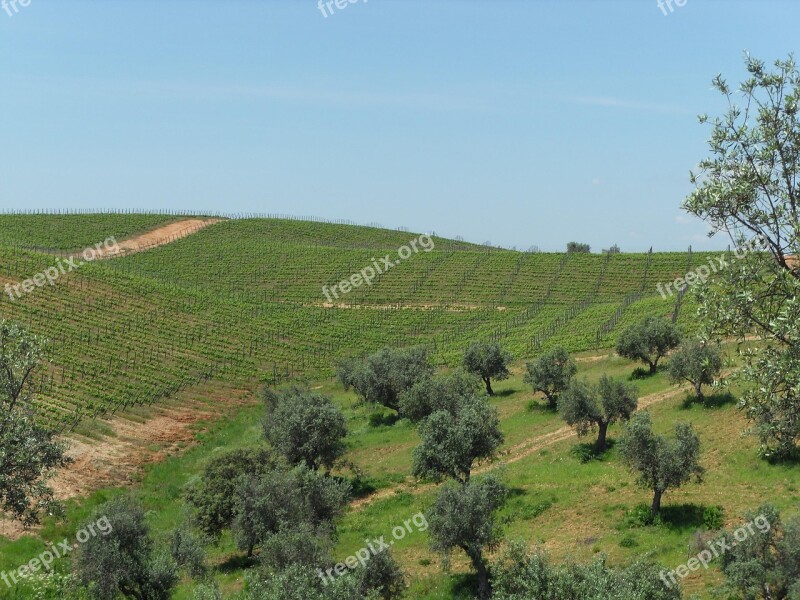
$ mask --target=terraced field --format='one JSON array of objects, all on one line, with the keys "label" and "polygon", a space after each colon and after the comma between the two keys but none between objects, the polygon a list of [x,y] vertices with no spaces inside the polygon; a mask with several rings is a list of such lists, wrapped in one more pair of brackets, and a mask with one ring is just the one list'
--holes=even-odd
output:
[{"label": "terraced field", "polygon": [[[155,402],[201,380],[212,378],[228,381],[277,380],[300,375],[330,377],[337,357],[363,354],[386,345],[427,344],[440,365],[453,364],[472,339],[499,339],[518,358],[527,358],[558,343],[573,351],[612,346],[621,327],[649,314],[672,315],[676,301],[656,296],[655,285],[683,274],[696,258],[684,253],[593,255],[519,253],[433,237],[433,250],[413,253],[381,276],[330,303],[322,291],[386,256],[392,257],[419,234],[366,227],[274,219],[231,219],[214,224],[184,239],[134,255],[85,265],[15,300],[6,295],[0,303],[0,317],[19,321],[47,339],[51,365],[38,382],[40,402],[51,419],[67,428],[78,420],[137,404]],[[18,283],[54,265],[57,258],[41,248],[63,251],[90,246],[114,234],[118,240],[181,218],[169,215],[0,215],[0,286]]]}]

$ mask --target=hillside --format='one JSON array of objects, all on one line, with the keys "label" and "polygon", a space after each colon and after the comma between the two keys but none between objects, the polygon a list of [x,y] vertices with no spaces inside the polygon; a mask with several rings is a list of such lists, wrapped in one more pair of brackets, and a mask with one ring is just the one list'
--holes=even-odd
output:
[{"label": "hillside", "polygon": [[[19,298],[2,298],[0,317],[23,322],[32,332],[47,338],[51,365],[39,382],[39,401],[53,420],[66,427],[82,416],[95,416],[136,404],[149,404],[205,379],[276,381],[302,374],[311,377],[330,376],[338,358],[363,354],[383,346],[428,345],[439,365],[452,365],[472,339],[499,339],[519,358],[531,357],[539,350],[559,343],[574,351],[611,346],[620,327],[649,314],[672,315],[676,301],[657,296],[654,286],[686,272],[693,257],[684,253],[595,255],[526,253],[484,247],[433,237],[433,250],[415,252],[375,280],[330,303],[322,291],[372,264],[376,257],[396,256],[399,248],[420,236],[411,233],[356,226],[272,219],[225,220],[185,238],[140,254],[86,264]],[[16,240],[15,245],[0,244],[0,286],[15,284],[55,265],[56,256],[22,247],[87,248],[111,235],[121,236],[175,220],[167,215],[36,215],[20,217],[0,215],[0,240]],[[58,231],[69,231],[65,241],[58,240]]]},{"label": "hillside", "polygon": [[[714,394],[706,407],[693,403],[662,374],[636,382],[641,406],[654,414],[661,432],[677,421],[691,421],[699,432],[709,476],[705,484],[692,484],[668,496],[664,526],[643,527],[631,520],[636,507],[648,498],[620,463],[615,449],[584,465],[576,451],[576,436],[523,382],[524,361],[558,344],[577,354],[580,376],[595,380],[604,372],[627,378],[635,365],[609,352],[622,328],[649,315],[672,316],[677,299],[663,299],[655,289],[707,258],[684,253],[594,255],[515,252],[434,237],[431,245],[417,234],[343,224],[256,218],[223,220],[159,246],[126,256],[89,262],[18,298],[3,297],[0,317],[16,320],[46,339],[50,364],[38,381],[37,403],[47,418],[61,429],[81,428],[71,435],[78,462],[55,480],[70,499],[67,522],[48,520],[41,535],[0,541],[0,568],[14,568],[39,551],[43,540],[71,534],[88,509],[117,492],[116,486],[135,486],[150,511],[149,523],[162,538],[182,518],[184,489],[220,448],[246,447],[260,442],[262,407],[252,396],[262,384],[300,377],[333,398],[347,419],[347,468],[339,474],[358,483],[357,496],[340,524],[336,557],[355,552],[365,537],[386,534],[386,527],[430,507],[438,487],[409,477],[412,452],[420,440],[416,428],[404,419],[392,426],[374,425],[375,408],[363,404],[331,378],[337,359],[391,346],[427,345],[441,371],[457,365],[464,347],[474,339],[499,339],[515,356],[511,379],[496,384],[495,405],[505,439],[496,462],[479,465],[475,473],[501,472],[513,493],[499,517],[507,537],[542,545],[556,560],[590,560],[600,552],[618,565],[646,556],[667,566],[685,561],[687,539],[702,526],[704,508],[721,505],[729,525],[745,510],[769,499],[789,510],[799,481],[795,465],[767,465],[756,458],[756,440],[738,436],[747,424],[730,395]],[[0,285],[14,284],[52,267],[77,246],[92,246],[108,233],[139,235],[193,215],[35,216],[0,216],[0,251]],[[469,597],[470,566],[457,557],[451,575],[442,576],[440,558],[429,550],[427,535],[414,535],[393,549],[410,580],[410,597],[434,599]],[[225,537],[219,546],[208,549],[212,573],[227,598],[239,595],[247,569],[232,539]],[[322,291],[386,256],[402,258],[382,276],[331,303]],[[684,582],[687,591],[708,597],[721,578],[714,569],[694,574]],[[694,308],[688,295],[683,300],[678,322],[691,329]],[[186,579],[173,597],[191,599],[196,585]],[[413,240],[425,247],[403,258],[397,250]],[[72,225],[66,243],[56,232]]]}]

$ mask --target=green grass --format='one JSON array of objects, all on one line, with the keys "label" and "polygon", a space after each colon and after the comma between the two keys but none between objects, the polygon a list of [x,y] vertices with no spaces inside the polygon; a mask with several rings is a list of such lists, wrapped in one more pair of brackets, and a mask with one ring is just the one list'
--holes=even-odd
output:
[{"label": "green grass", "polygon": [[[610,348],[623,328],[649,315],[671,317],[676,299],[657,296],[656,283],[672,281],[705,258],[684,253],[596,255],[527,254],[435,238],[436,250],[415,254],[372,283],[342,299],[349,306],[326,306],[321,286],[333,284],[408,243],[416,234],[372,228],[270,219],[227,220],[164,247],[122,259],[90,264],[18,300],[0,299],[0,318],[14,319],[45,338],[52,363],[36,378],[38,407],[56,424],[74,424],[73,415],[88,417],[124,409],[126,417],[141,422],[148,417],[147,406],[189,396],[210,398],[217,384],[257,388],[257,384],[306,375],[346,410],[349,459],[364,473],[366,484],[386,496],[344,517],[335,556],[344,558],[362,546],[365,537],[382,535],[432,503],[437,489],[409,481],[411,453],[418,442],[416,429],[406,422],[376,428],[368,423],[374,409],[358,405],[330,377],[335,360],[391,346],[427,345],[440,368],[457,366],[464,347],[473,339],[498,340],[516,356],[513,377],[494,386],[506,441],[500,462],[525,454],[502,470],[513,493],[501,516],[507,535],[542,544],[555,558],[587,560],[602,551],[614,562],[626,562],[646,552],[670,568],[685,562],[687,541],[704,506],[723,505],[728,520],[768,499],[788,510],[799,483],[798,467],[768,465],[757,458],[753,438],[739,436],[746,424],[732,404],[709,408],[685,403],[681,393],[651,407],[658,427],[667,431],[676,420],[691,420],[701,433],[709,475],[704,485],[691,485],[664,498],[672,518],[666,526],[630,529],[625,516],[650,495],[636,488],[613,449],[598,460],[581,463],[574,437],[526,454],[525,448],[564,425],[522,382],[525,361],[557,343],[580,355],[580,375],[596,379],[604,372],[628,378],[634,365],[595,347]],[[25,279],[53,265],[54,256],[21,247],[80,248],[115,234],[118,240],[172,219],[157,215],[69,216],[0,216],[0,285]],[[146,469],[134,488],[148,506],[152,528],[161,539],[182,518],[182,491],[215,451],[259,442],[261,406],[244,405],[198,434],[198,444]],[[455,554],[453,574],[441,574],[441,560],[428,550],[427,534],[415,532],[395,546],[399,559],[412,577],[411,598],[454,598],[469,587],[469,570],[462,556]],[[44,550],[44,541],[70,537],[95,506],[122,490],[104,490],[69,504],[66,523],[48,521],[38,534],[12,542],[0,538],[0,570],[14,568]],[[234,542],[228,537],[208,557],[228,598],[242,588],[243,574]],[[671,390],[663,373],[635,382],[642,396]],[[704,595],[720,579],[717,571],[693,574],[687,588]],[[79,422],[79,434],[92,439],[110,433],[108,425],[88,419]],[[687,295],[678,323],[692,329],[695,308]],[[191,582],[183,582],[175,598],[191,598]]]},{"label": "green grass", "polygon": [[[498,408],[506,441],[499,460],[489,467],[500,472],[513,492],[500,517],[507,539],[523,539],[532,544],[541,544],[556,560],[588,560],[602,551],[612,563],[624,563],[646,554],[670,569],[685,562],[689,536],[702,526],[702,511],[707,506],[722,505],[729,526],[741,513],[769,500],[791,515],[797,508],[793,498],[800,483],[800,466],[771,465],[757,458],[755,439],[740,435],[746,423],[733,404],[708,407],[685,402],[686,394],[671,387],[663,373],[635,382],[641,396],[672,391],[672,396],[649,407],[658,431],[669,432],[676,421],[690,421],[699,433],[703,446],[703,464],[708,470],[706,480],[668,493],[664,500],[666,524],[655,527],[629,527],[626,515],[641,503],[650,503],[650,492],[638,488],[613,449],[599,459],[583,464],[572,450],[583,440],[571,437],[503,466],[503,462],[519,452],[517,447],[564,425],[522,382],[522,364],[516,364],[511,379],[495,384],[497,395],[491,400]],[[356,404],[356,398],[329,380],[311,384],[332,397],[345,410],[349,434],[347,458],[359,465],[376,489],[401,490],[344,515],[334,557],[343,558],[363,546],[365,538],[391,534],[392,528],[430,506],[438,488],[408,483],[412,448],[419,442],[414,428],[402,420],[392,427],[371,427],[367,422],[372,409]],[[182,519],[182,493],[187,483],[200,472],[209,457],[218,451],[260,442],[262,406],[250,403],[198,435],[199,444],[146,469],[136,491],[151,512],[148,520],[161,539]],[[468,579],[469,569],[462,555],[454,554],[452,574],[441,572],[441,559],[429,550],[427,534],[415,531],[392,548],[411,577],[410,598],[451,599]],[[69,506],[67,525],[48,522],[39,537],[0,543],[0,569],[14,568],[42,550],[42,539],[58,540],[71,534],[92,507],[120,490],[105,490]],[[240,554],[227,536],[218,547],[209,549],[209,561],[228,598],[241,589],[244,571],[236,566]],[[588,353],[579,363],[579,376],[596,379],[604,372],[628,378],[635,365],[612,355]],[[689,591],[711,599],[711,588],[721,581],[717,568],[695,573],[684,582]],[[184,580],[175,598],[191,598],[192,583]],[[611,427],[610,439],[619,438],[620,426]]]},{"label": "green grass", "polygon": [[[434,251],[416,253],[375,281],[342,298],[352,306],[328,307],[321,286],[331,285],[372,263],[372,258],[394,253],[416,235],[373,228],[270,219],[226,220],[169,245],[128,257],[88,264],[16,300],[1,296],[0,317],[22,322],[33,332],[46,338],[52,364],[37,382],[40,407],[52,421],[65,425],[135,405],[157,403],[186,387],[208,378],[239,382],[259,377],[275,381],[302,374],[317,378],[331,375],[336,359],[374,351],[384,346],[428,345],[438,365],[456,365],[465,346],[474,339],[498,340],[518,358],[528,358],[558,343],[575,352],[613,344],[622,326],[649,314],[670,315],[676,302],[655,295],[653,281],[669,281],[689,263],[687,254],[573,255],[518,253],[436,238]],[[79,222],[64,247],[77,241],[163,222],[167,217],[156,215],[79,215],[18,217],[36,231],[29,245],[42,242],[53,223]],[[56,264],[54,256],[0,244],[0,285],[20,282]],[[690,325],[691,305],[681,313],[681,323]],[[624,299],[645,292],[630,305]]]}]

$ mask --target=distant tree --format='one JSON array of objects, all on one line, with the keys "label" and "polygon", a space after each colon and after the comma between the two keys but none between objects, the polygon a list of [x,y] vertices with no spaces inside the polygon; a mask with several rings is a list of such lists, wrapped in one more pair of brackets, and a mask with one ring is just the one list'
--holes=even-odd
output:
[{"label": "distant tree", "polygon": [[350,484],[344,481],[325,476],[302,465],[289,471],[275,470],[259,476],[245,476],[238,479],[235,497],[234,517],[232,527],[240,549],[247,550],[248,556],[252,556],[254,549],[274,534],[294,528],[303,523],[307,524],[321,535],[330,535],[334,530],[334,522],[340,515],[350,496]]},{"label": "distant tree", "polygon": [[388,548],[371,556],[364,567],[358,570],[355,575],[359,597],[366,598],[379,598],[383,600],[393,600],[401,597],[407,588],[405,574]]},{"label": "distant tree", "polygon": [[797,457],[800,438],[800,400],[798,393],[800,366],[800,276],[797,259],[800,254],[800,237],[798,233],[798,199],[800,195],[800,162],[797,150],[800,139],[800,115],[797,98],[800,93],[800,73],[794,56],[769,64],[747,55],[744,61],[748,79],[733,87],[720,74],[712,83],[727,106],[725,113],[712,119],[704,115],[701,122],[710,126],[709,157],[701,161],[699,171],[691,175],[696,188],[682,204],[685,211],[706,221],[712,231],[728,238],[736,249],[705,284],[696,286],[700,314],[711,336],[734,336],[740,339],[753,334],[765,340],[762,344],[740,348],[744,379],[750,383],[739,404],[755,425],[753,431],[760,437],[762,454],[777,458]]},{"label": "distant tree", "polygon": [[496,409],[490,405],[486,399],[474,395],[463,398],[459,407],[454,413],[438,409],[420,424],[419,429],[421,444],[414,450],[412,472],[415,477],[428,478],[438,481],[446,477],[450,477],[465,485],[469,481],[473,464],[477,460],[493,457],[503,441],[503,435],[499,427],[499,419]]},{"label": "distant tree", "polygon": [[168,600],[178,580],[177,565],[165,554],[157,553],[146,524],[144,511],[140,504],[128,497],[122,496],[111,501],[98,509],[86,525],[107,522],[109,526],[103,535],[92,536],[84,543],[80,545],[74,566],[77,576],[86,587],[91,597],[103,600],[113,600],[121,596],[141,600]]},{"label": "distant tree", "polygon": [[178,568],[185,569],[192,578],[201,578],[206,574],[205,559],[205,552],[201,538],[192,531],[192,529],[184,523],[172,531],[170,542],[170,555]]},{"label": "distant tree", "polygon": [[453,413],[457,411],[464,397],[476,395],[481,387],[480,381],[476,376],[460,371],[448,375],[422,379],[400,395],[399,406],[399,414],[417,424],[434,412],[441,410]]},{"label": "distant tree", "polygon": [[323,468],[330,470],[334,464],[345,452],[345,446],[343,441],[347,434],[344,415],[340,409],[326,396],[300,387],[294,386],[288,389],[278,391],[270,388],[264,388],[263,395],[267,413],[264,423],[264,433],[271,446],[283,456],[290,465],[305,464],[313,469]]},{"label": "distant tree", "polygon": [[607,249],[603,249],[602,252],[604,254],[617,254],[621,253],[620,247],[616,244],[611,246],[611,247]]},{"label": "distant tree", "polygon": [[513,543],[497,563],[492,565],[493,600],[561,600],[566,598],[588,600],[681,600],[682,596],[680,585],[664,582],[659,575],[664,570],[654,564],[639,562],[620,568],[609,567],[603,556],[588,565],[570,564],[562,566],[551,565],[546,556],[539,550],[530,551],[524,544]]},{"label": "distant tree", "polygon": [[620,442],[620,452],[623,462],[632,470],[638,474],[638,484],[652,490],[654,495],[651,507],[651,514],[656,515],[660,514],[662,496],[667,490],[677,488],[690,481],[693,476],[701,482],[704,469],[699,465],[700,451],[700,441],[690,424],[676,423],[674,440],[653,433],[650,414],[646,412],[638,412],[631,419]]},{"label": "distant tree", "polygon": [[433,375],[434,370],[425,347],[420,346],[406,349],[385,348],[361,362],[352,362],[340,364],[339,377],[346,390],[352,387],[363,401],[381,405],[396,411],[399,409],[399,397],[402,392],[409,389],[416,383]]},{"label": "distant tree", "polygon": [[569,242],[567,245],[567,253],[590,253],[590,246],[589,244],[574,242]]},{"label": "distant tree", "polygon": [[723,362],[722,352],[718,346],[698,341],[685,341],[670,358],[668,369],[671,380],[675,383],[689,382],[694,388],[698,398],[701,402],[705,399],[702,390],[702,385],[711,385],[720,374],[722,370]]},{"label": "distant tree", "polygon": [[292,564],[285,569],[277,571],[267,568],[259,568],[251,570],[246,574],[247,587],[245,596],[247,600],[340,600],[344,599],[361,600],[362,597],[358,594],[355,578],[348,574],[333,578],[327,585],[323,583],[315,568],[299,564]]},{"label": "distant tree", "polygon": [[356,377],[363,362],[362,360],[354,358],[344,358],[336,362],[336,371],[337,377],[344,388],[348,390],[352,388],[356,382]]},{"label": "distant tree", "polygon": [[45,484],[56,468],[69,464],[72,460],[65,455],[66,447],[64,443],[57,441],[55,433],[45,428],[37,418],[32,403],[32,376],[43,359],[42,340],[28,333],[17,325],[0,319],[0,509],[27,526],[40,522],[41,511],[56,513],[61,511],[61,505],[54,500],[53,491]]},{"label": "distant tree", "polygon": [[278,572],[286,569],[293,565],[300,565],[311,568],[318,568],[331,562],[331,552],[334,540],[324,532],[321,536],[318,528],[307,522],[299,522],[290,526],[277,527],[277,531],[268,535],[261,541],[259,559],[260,564],[272,571]]},{"label": "distant tree", "polygon": [[223,598],[219,584],[215,579],[209,582],[200,582],[194,587],[192,600],[223,600]]},{"label": "distant tree", "polygon": [[556,409],[559,395],[566,389],[573,377],[577,372],[577,367],[574,361],[563,347],[556,347],[544,354],[534,361],[526,363],[527,371],[524,381],[532,386],[534,391],[543,393],[547,399],[549,408]]},{"label": "distant tree", "polygon": [[607,432],[609,425],[619,421],[628,421],[637,407],[637,392],[635,387],[610,378],[604,374],[597,385],[574,379],[559,400],[558,409],[563,419],[570,425],[575,427],[579,436],[585,435],[596,426],[599,432],[595,447],[597,452],[604,452],[607,447]]},{"label": "distant tree", "polygon": [[337,576],[327,577],[324,572],[320,575],[320,565],[330,564],[330,560],[310,565],[299,562],[288,563],[284,568],[276,569],[272,565],[263,563],[259,568],[251,570],[246,574],[247,586],[245,598],[251,600],[392,600],[402,597],[405,587],[404,574],[394,559],[390,550],[386,549],[372,556],[364,566]]},{"label": "distant tree", "polygon": [[233,521],[236,501],[236,492],[239,478],[243,476],[256,476],[273,471],[279,464],[270,450],[264,447],[227,450],[211,458],[199,478],[190,485],[187,492],[187,502],[194,510],[193,520],[198,528],[212,540],[218,541],[224,530],[231,527]]},{"label": "distant tree", "polygon": [[504,504],[508,493],[507,488],[498,480],[492,476],[488,476],[483,479],[460,486],[447,486],[441,492],[427,515],[432,546],[434,550],[443,554],[446,559],[454,548],[464,550],[477,574],[478,584],[478,598],[485,600],[491,598],[491,586],[485,553],[496,548],[502,538],[495,514]]},{"label": "distant tree", "polygon": [[795,517],[784,525],[776,508],[770,504],[765,504],[758,509],[745,515],[743,520],[750,525],[737,530],[746,533],[737,537],[734,531],[727,531],[722,538],[729,550],[722,555],[722,570],[727,580],[727,587],[732,589],[746,599],[781,600],[795,600],[800,597],[800,517]]},{"label": "distant tree", "polygon": [[656,372],[659,360],[671,350],[677,347],[681,340],[680,332],[672,322],[666,319],[655,317],[649,317],[644,320],[631,326],[622,332],[617,342],[616,351],[620,356],[634,360],[642,361],[649,366],[651,375]]},{"label": "distant tree", "polygon": [[494,394],[491,385],[491,379],[500,380],[506,379],[510,373],[508,367],[511,360],[511,355],[502,349],[498,343],[486,343],[474,342],[466,349],[463,359],[463,365],[465,370],[480,377],[486,386],[486,391],[489,396]]}]

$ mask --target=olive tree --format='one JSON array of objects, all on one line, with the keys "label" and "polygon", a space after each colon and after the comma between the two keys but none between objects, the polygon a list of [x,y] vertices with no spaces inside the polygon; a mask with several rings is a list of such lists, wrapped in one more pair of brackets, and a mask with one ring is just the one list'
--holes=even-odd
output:
[{"label": "olive tree", "polygon": [[32,376],[43,360],[42,339],[28,333],[16,324],[3,320],[0,323],[0,509],[27,526],[39,523],[41,511],[52,513],[60,512],[61,506],[54,498],[52,489],[46,484],[55,469],[69,464],[72,460],[65,455],[66,445],[57,439],[54,432],[44,427],[37,418],[32,402]]},{"label": "olive tree", "polygon": [[213,541],[218,541],[224,530],[231,527],[235,515],[236,495],[238,480],[243,476],[255,476],[273,471],[280,464],[269,449],[261,447],[228,450],[212,457],[204,468],[200,477],[191,482],[187,491],[187,502],[193,509],[193,522],[203,534]]},{"label": "olive tree", "polygon": [[590,245],[585,243],[573,242],[569,242],[567,245],[567,253],[590,253]]},{"label": "olive tree", "polygon": [[479,378],[461,371],[457,371],[449,375],[422,379],[400,395],[399,412],[401,416],[415,423],[420,422],[438,410],[444,410],[448,412],[455,412],[462,401],[464,397],[476,395],[480,389],[480,383]]},{"label": "olive tree", "polygon": [[347,434],[344,414],[327,396],[295,386],[280,392],[267,387],[263,393],[267,413],[264,423],[265,436],[273,448],[283,456],[290,465],[305,464],[313,469],[323,468],[330,470],[334,464],[345,452],[345,446],[343,441]]},{"label": "olive tree", "polygon": [[656,373],[659,360],[665,356],[669,351],[677,347],[681,340],[680,332],[670,320],[651,316],[629,327],[621,333],[616,346],[617,353],[623,357],[643,362],[649,366],[649,372],[652,374]]},{"label": "olive tree", "polygon": [[566,598],[585,600],[681,600],[683,596],[679,585],[664,581],[659,575],[664,570],[652,563],[638,561],[625,567],[610,567],[603,556],[588,564],[553,565],[540,549],[530,550],[522,543],[513,543],[498,562],[492,565],[493,600],[562,600]]},{"label": "olive tree", "polygon": [[671,379],[674,383],[688,382],[693,386],[699,400],[704,402],[704,395],[702,389],[702,385],[711,385],[721,373],[723,364],[722,352],[718,346],[698,341],[685,341],[671,357],[668,366],[668,372]]},{"label": "olive tree", "polygon": [[425,347],[420,346],[404,349],[385,348],[361,361],[348,361],[339,365],[339,377],[346,390],[354,389],[362,401],[381,405],[396,411],[399,409],[399,398],[402,392],[409,389],[418,381],[429,378],[433,375],[434,370]]},{"label": "olive tree", "polygon": [[742,375],[750,385],[739,403],[754,424],[764,454],[783,458],[796,454],[800,431],[800,307],[800,272],[796,258],[800,255],[799,219],[800,186],[800,72],[793,57],[776,61],[772,67],[748,55],[744,58],[749,77],[735,88],[719,75],[712,84],[728,103],[727,112],[716,118],[701,116],[701,123],[710,125],[709,157],[701,161],[699,171],[691,175],[695,190],[684,200],[683,209],[707,222],[713,235],[724,235],[737,247],[734,254],[719,257],[716,276],[697,287],[701,314],[710,334],[732,336],[742,339],[754,334],[765,341],[757,348],[740,349],[746,366]]},{"label": "olive tree", "polygon": [[455,411],[438,410],[425,419],[419,426],[420,445],[414,450],[412,472],[414,476],[439,481],[447,477],[453,478],[463,484],[469,482],[473,463],[477,460],[493,457],[504,439],[499,427],[499,418],[496,409],[489,404],[486,398],[473,395],[463,398]]},{"label": "olive tree", "polygon": [[480,377],[485,384],[487,395],[494,395],[491,385],[491,379],[500,380],[506,379],[510,373],[508,367],[511,360],[511,355],[502,349],[498,343],[490,343],[472,342],[464,353],[463,364],[465,370]]},{"label": "olive tree", "polygon": [[102,525],[101,534],[89,537],[87,541],[79,546],[74,566],[76,574],[93,598],[104,600],[113,600],[121,596],[138,600],[169,600],[178,581],[177,566],[171,558],[164,553],[157,551],[146,523],[144,510],[138,502],[125,495],[109,502],[97,510],[90,521],[86,523],[86,529],[98,523]]},{"label": "olive tree", "polygon": [[730,549],[722,555],[722,570],[726,578],[726,585],[748,599],[781,600],[794,600],[800,597],[800,517],[795,517],[784,524],[775,506],[766,503],[756,510],[744,515],[745,524],[737,529],[726,531],[721,540]]},{"label": "olive tree", "polygon": [[247,587],[245,598],[249,600],[393,600],[401,597],[405,588],[403,575],[389,550],[384,550],[370,559],[365,566],[332,578],[321,575],[319,569],[300,564],[291,564],[281,571],[263,567],[246,573]]},{"label": "olive tree", "polygon": [[567,351],[562,347],[556,347],[542,355],[534,361],[526,363],[527,373],[524,378],[525,382],[531,385],[534,391],[543,393],[548,401],[548,408],[557,409],[559,395],[565,390],[574,376],[577,372],[577,366]]},{"label": "olive tree", "polygon": [[335,531],[334,522],[341,514],[352,493],[350,484],[342,480],[324,476],[302,464],[289,471],[278,469],[256,476],[242,476],[237,481],[232,529],[240,549],[247,550],[248,556],[252,556],[254,549],[273,535],[294,528],[303,523],[308,524],[319,535],[330,535]]},{"label": "olive tree", "polygon": [[593,428],[598,428],[598,436],[595,446],[596,452],[604,452],[607,447],[607,432],[610,425],[618,421],[627,421],[637,408],[637,392],[635,387],[624,382],[613,379],[604,374],[597,385],[574,379],[559,400],[558,409],[562,419],[570,425],[575,427],[579,436],[585,436]]},{"label": "olive tree", "polygon": [[427,515],[432,548],[441,553],[448,559],[453,549],[460,549],[465,552],[477,574],[478,584],[478,597],[482,600],[486,600],[491,597],[491,586],[485,553],[497,547],[502,537],[496,518],[496,511],[504,505],[508,492],[507,488],[497,479],[491,476],[460,486],[446,486],[441,492]]},{"label": "olive tree", "polygon": [[699,465],[700,451],[700,441],[690,424],[680,423],[675,425],[674,439],[655,434],[652,430],[651,414],[645,411],[636,413],[629,422],[620,442],[620,452],[623,462],[638,475],[638,484],[653,491],[653,500],[651,506],[651,514],[655,516],[660,513],[662,496],[667,490],[677,488],[687,483],[694,477],[699,483],[705,470]]}]

